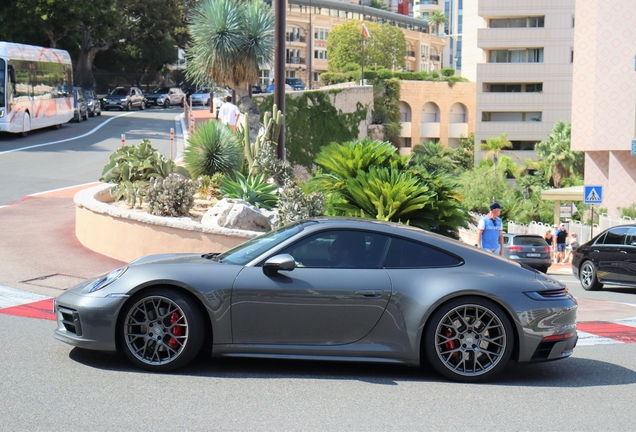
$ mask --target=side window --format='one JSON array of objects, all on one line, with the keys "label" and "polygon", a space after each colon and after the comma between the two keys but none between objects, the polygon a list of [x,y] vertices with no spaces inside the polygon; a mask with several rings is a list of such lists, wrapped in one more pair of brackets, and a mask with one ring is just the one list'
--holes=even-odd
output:
[{"label": "side window", "polygon": [[381,263],[385,255],[389,237],[381,234],[359,231],[334,230],[318,233],[303,239],[280,252],[289,254],[294,257],[298,267],[317,268],[347,268],[366,269],[381,268]]},{"label": "side window", "polygon": [[626,234],[628,229],[624,227],[612,229],[608,231],[602,244],[609,245],[623,245],[625,241]]},{"label": "side window", "polygon": [[628,231],[625,238],[625,244],[631,246],[635,246],[636,248],[636,228],[632,227]]},{"label": "side window", "polygon": [[433,247],[420,243],[398,238],[392,238],[388,253],[384,263],[384,268],[411,268],[434,267],[446,267],[460,265],[462,260],[454,256]]}]

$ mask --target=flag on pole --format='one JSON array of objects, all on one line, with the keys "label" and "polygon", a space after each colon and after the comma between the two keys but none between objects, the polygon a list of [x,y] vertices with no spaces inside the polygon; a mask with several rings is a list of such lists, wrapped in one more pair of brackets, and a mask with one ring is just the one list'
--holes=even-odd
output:
[{"label": "flag on pole", "polygon": [[365,38],[369,38],[370,36],[369,30],[364,22],[362,22],[362,27]]}]

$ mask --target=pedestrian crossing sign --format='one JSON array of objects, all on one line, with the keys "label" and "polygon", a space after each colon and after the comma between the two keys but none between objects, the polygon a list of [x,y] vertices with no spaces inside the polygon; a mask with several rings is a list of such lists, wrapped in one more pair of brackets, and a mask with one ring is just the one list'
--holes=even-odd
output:
[{"label": "pedestrian crossing sign", "polygon": [[602,204],[602,186],[584,186],[584,204]]}]

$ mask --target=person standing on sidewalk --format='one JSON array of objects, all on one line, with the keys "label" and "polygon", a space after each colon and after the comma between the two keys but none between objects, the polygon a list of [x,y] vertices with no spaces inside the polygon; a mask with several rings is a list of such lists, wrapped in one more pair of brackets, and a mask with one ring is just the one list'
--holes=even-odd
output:
[{"label": "person standing on sidewalk", "polygon": [[564,261],[565,250],[568,237],[568,233],[563,222],[560,226],[556,233],[556,263],[563,263]]},{"label": "person standing on sidewalk", "polygon": [[235,132],[237,122],[240,115],[240,111],[238,107],[232,103],[232,96],[227,96],[224,103],[221,107],[219,111],[219,117],[222,124],[228,124]]},{"label": "person standing on sidewalk", "polygon": [[496,202],[490,203],[490,212],[478,222],[478,237],[477,246],[498,255],[503,256],[503,224],[499,216],[502,208],[500,204]]}]

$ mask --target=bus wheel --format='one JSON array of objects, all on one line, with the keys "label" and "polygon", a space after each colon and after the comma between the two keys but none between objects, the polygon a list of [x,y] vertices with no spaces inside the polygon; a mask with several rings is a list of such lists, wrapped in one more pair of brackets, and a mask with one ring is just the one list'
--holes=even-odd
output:
[{"label": "bus wheel", "polygon": [[27,113],[24,114],[23,123],[23,128],[21,134],[22,137],[26,137],[27,136],[29,131],[30,131],[30,115]]}]

